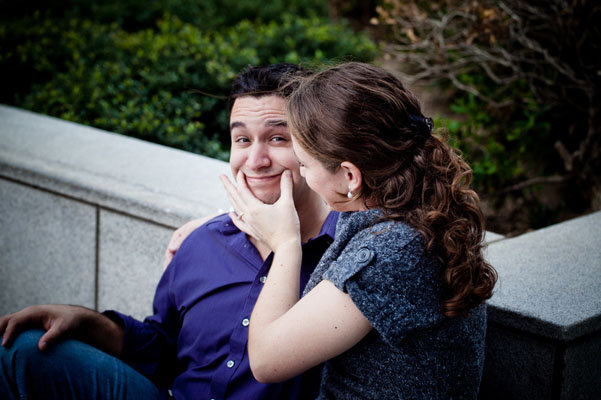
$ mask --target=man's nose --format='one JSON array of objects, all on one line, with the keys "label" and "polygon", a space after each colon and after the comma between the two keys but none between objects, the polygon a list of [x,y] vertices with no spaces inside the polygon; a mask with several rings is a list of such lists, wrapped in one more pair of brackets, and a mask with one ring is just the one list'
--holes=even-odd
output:
[{"label": "man's nose", "polygon": [[250,153],[246,162],[248,167],[254,169],[259,169],[269,167],[271,163],[268,146],[261,143],[254,143],[250,149]]}]

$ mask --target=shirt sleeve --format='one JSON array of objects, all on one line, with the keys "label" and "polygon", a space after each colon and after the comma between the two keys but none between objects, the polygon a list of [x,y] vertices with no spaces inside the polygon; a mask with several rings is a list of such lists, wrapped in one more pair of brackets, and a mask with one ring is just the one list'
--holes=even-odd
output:
[{"label": "shirt sleeve", "polygon": [[153,315],[148,317],[143,321],[136,320],[132,317],[113,310],[105,311],[104,314],[123,327],[125,334],[123,351],[120,358],[125,362],[160,386],[162,382],[168,382],[173,376],[176,351],[178,319],[176,309],[170,292],[170,288],[174,272],[176,268],[174,259],[165,272],[158,284],[153,303]]},{"label": "shirt sleeve", "polygon": [[338,258],[336,268],[330,269],[324,274],[324,278],[330,280],[340,289],[349,294],[354,303],[386,342],[394,348],[412,331],[429,327],[440,322],[442,317],[440,310],[440,282],[439,269],[436,263],[424,256],[421,236],[401,237],[383,235],[380,239],[376,235],[370,240],[357,236]]}]

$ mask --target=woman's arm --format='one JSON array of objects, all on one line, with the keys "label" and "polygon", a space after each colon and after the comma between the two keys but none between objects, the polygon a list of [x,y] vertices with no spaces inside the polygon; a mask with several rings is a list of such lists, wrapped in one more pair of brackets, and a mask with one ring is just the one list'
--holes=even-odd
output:
[{"label": "woman's arm", "polygon": [[368,334],[372,327],[369,322],[354,304],[349,295],[339,290],[330,281],[324,280],[300,300],[290,307],[284,290],[280,287],[286,280],[286,268],[277,264],[274,256],[274,264],[253,311],[249,328],[249,341],[248,346],[250,365],[254,376],[260,382],[267,383],[284,381],[344,352],[352,347]]},{"label": "woman's arm", "polygon": [[274,256],[269,274],[252,313],[249,328],[249,358],[252,371],[258,381],[266,383],[284,381],[347,350],[353,346],[371,330],[371,325],[354,304],[348,295],[339,290],[330,281],[323,281],[299,301],[299,283],[302,254],[298,218],[293,201],[291,176],[287,171],[281,177],[281,194],[279,200],[272,205],[264,204],[253,196],[240,172],[236,178],[237,188],[225,177],[221,177],[235,212],[231,214],[233,222],[243,231],[266,244],[273,250]]}]

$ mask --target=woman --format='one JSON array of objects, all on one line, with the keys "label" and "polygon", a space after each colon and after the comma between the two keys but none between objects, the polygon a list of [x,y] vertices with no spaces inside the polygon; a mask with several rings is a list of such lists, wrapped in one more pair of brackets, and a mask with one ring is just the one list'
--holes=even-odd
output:
[{"label": "woman", "polygon": [[281,178],[282,195],[274,205],[263,204],[253,196],[240,172],[236,178],[237,187],[222,177],[235,211],[232,218],[240,229],[269,245],[273,252],[272,267],[251,317],[248,346],[251,368],[258,381],[269,382],[287,379],[325,361],[320,398],[476,398],[482,370],[486,319],[484,301],[491,296],[497,273],[482,258],[483,220],[477,195],[469,187],[471,169],[444,141],[432,135],[432,121],[422,115],[418,101],[394,76],[382,69],[365,64],[347,63],[331,68],[303,80],[288,102],[288,122],[295,152],[308,185],[340,214],[334,242],[323,256],[299,301],[300,236],[293,202],[290,173]]}]

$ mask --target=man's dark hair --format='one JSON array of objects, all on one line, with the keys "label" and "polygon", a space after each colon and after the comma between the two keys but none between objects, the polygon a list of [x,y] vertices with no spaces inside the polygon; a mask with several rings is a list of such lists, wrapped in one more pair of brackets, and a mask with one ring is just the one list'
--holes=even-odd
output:
[{"label": "man's dark hair", "polygon": [[255,67],[249,66],[247,70],[239,74],[234,80],[228,100],[228,112],[230,112],[236,99],[243,96],[261,97],[267,95],[275,95],[283,97],[288,97],[297,85],[293,83],[296,78],[310,75],[312,72],[298,65],[286,63],[279,63],[265,66]]}]

